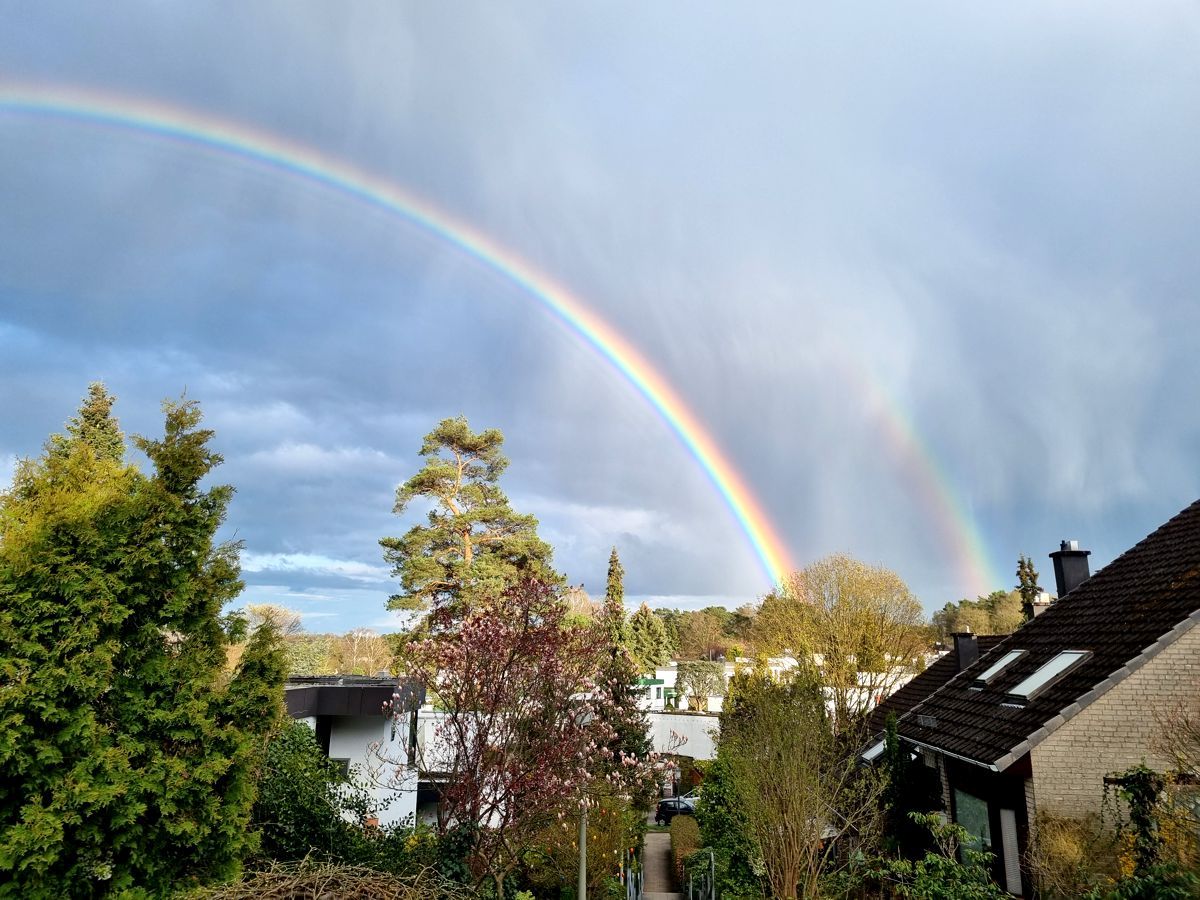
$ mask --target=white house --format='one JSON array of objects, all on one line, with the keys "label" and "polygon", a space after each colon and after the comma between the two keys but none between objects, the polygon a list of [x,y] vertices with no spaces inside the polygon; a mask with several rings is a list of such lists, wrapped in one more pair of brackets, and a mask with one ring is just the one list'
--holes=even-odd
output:
[{"label": "white house", "polygon": [[289,715],[313,728],[318,743],[328,756],[367,785],[378,804],[374,812],[382,826],[415,821],[418,779],[414,753],[415,711],[411,722],[398,722],[385,713],[385,704],[396,702],[403,708],[411,708],[423,698],[423,690],[417,686],[401,684],[394,679],[353,676],[295,676],[288,679],[285,689],[285,701]]}]

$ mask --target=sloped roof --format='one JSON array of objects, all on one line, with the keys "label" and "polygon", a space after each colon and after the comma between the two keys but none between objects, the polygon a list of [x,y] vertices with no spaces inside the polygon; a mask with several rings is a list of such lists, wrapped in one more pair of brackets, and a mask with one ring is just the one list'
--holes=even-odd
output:
[{"label": "sloped roof", "polygon": [[[999,771],[1005,769],[1085,706],[1114,686],[1200,621],[1200,504],[1198,500],[1041,614],[980,656],[980,660],[912,708],[899,722],[898,732],[905,738]],[[1061,652],[1086,651],[1091,655],[1024,702],[1010,694],[1013,688]],[[981,689],[975,679],[1009,650],[1027,651]]]},{"label": "sloped roof", "polygon": [[[894,714],[899,718],[950,680],[959,670],[957,650],[953,648],[930,664],[925,670],[873,708],[868,718],[868,729],[873,736],[885,731],[887,716]],[[981,635],[976,638],[981,656],[1008,636],[1006,635]]]}]

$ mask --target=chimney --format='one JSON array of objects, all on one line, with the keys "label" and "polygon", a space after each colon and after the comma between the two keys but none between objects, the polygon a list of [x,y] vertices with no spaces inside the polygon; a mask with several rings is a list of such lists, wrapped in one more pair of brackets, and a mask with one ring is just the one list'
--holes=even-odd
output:
[{"label": "chimney", "polygon": [[952,634],[957,662],[958,670],[960,673],[979,659],[979,649],[976,636],[969,631]]},{"label": "chimney", "polygon": [[1087,558],[1091,552],[1087,550],[1080,550],[1077,541],[1062,540],[1059,551],[1048,554],[1053,561],[1059,600],[1090,578],[1089,564]]}]

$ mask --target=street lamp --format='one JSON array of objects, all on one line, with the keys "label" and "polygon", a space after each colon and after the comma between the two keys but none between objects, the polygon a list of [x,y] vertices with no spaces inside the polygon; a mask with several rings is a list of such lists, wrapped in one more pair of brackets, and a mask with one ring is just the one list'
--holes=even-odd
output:
[{"label": "street lamp", "polygon": [[586,900],[587,896],[587,801],[586,796],[582,802],[579,826],[579,859],[577,893],[577,900]]}]

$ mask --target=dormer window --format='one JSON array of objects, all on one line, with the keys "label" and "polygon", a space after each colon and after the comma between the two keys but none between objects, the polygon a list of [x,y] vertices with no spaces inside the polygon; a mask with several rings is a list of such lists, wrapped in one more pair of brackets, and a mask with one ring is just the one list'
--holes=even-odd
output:
[{"label": "dormer window", "polygon": [[1011,694],[1023,699],[1028,700],[1055,681],[1069,670],[1090,656],[1090,651],[1066,651],[1058,654],[1013,688]]},{"label": "dormer window", "polygon": [[885,748],[885,744],[884,741],[879,741],[862,754],[862,758],[868,762],[872,762],[881,755]]},{"label": "dormer window", "polygon": [[976,678],[977,683],[986,685],[990,683],[1005,669],[1012,663],[1025,654],[1026,650],[1013,650],[1008,652]]}]

